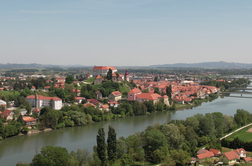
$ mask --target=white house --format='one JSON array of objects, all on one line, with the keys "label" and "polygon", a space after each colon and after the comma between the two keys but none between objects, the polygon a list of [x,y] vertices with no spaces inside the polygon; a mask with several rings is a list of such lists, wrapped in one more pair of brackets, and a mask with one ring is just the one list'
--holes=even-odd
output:
[{"label": "white house", "polygon": [[50,100],[54,101],[53,102],[53,109],[54,109],[58,110],[62,108],[62,99],[61,99],[57,97],[49,97],[38,95],[34,96],[36,95],[31,95],[26,98],[26,101],[30,103],[32,107],[41,108],[45,106],[50,106]]},{"label": "white house", "polygon": [[115,72],[117,72],[117,69],[115,67],[111,66],[94,66],[93,70],[92,68],[93,72],[93,76],[95,77],[99,75],[103,76],[101,75],[107,75],[107,73],[109,70],[110,68],[112,70],[112,74]]}]

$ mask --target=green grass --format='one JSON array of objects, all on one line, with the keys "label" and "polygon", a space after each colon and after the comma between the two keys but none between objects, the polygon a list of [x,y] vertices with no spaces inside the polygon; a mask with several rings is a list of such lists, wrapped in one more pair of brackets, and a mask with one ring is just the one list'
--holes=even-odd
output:
[{"label": "green grass", "polygon": [[93,83],[95,79],[95,78],[96,77],[92,77],[90,78],[84,82]]},{"label": "green grass", "polygon": [[252,141],[252,133],[251,132],[247,132],[247,129],[248,131],[251,127],[252,129],[252,126],[249,126],[233,134],[228,137],[229,139],[233,139],[237,137],[241,140],[244,141]]},{"label": "green grass", "polygon": [[0,91],[0,97],[3,96],[8,99],[9,99],[9,96],[13,96],[11,97],[14,98],[20,95],[21,94],[17,91]]}]

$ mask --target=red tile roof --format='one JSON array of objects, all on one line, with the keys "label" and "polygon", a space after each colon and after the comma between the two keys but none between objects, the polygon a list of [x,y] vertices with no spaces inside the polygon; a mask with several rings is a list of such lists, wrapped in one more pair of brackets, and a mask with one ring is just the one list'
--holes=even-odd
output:
[{"label": "red tile roof", "polygon": [[26,122],[36,121],[37,120],[32,117],[23,117],[23,120]]},{"label": "red tile roof", "polygon": [[213,153],[209,151],[205,151],[207,152],[197,155],[198,159],[202,159],[207,158],[214,157],[214,153]]},{"label": "red tile roof", "polygon": [[[50,100],[53,99],[51,100],[56,101],[63,100],[57,97],[50,97],[38,95],[38,100]],[[35,95],[31,95],[26,97],[29,99],[35,99]]]},{"label": "red tile roof", "polygon": [[82,100],[86,98],[83,97],[75,97],[75,100]]},{"label": "red tile roof", "polygon": [[109,68],[112,70],[117,70],[115,67],[111,66],[96,66],[92,69],[95,70],[109,70]]},{"label": "red tile roof", "polygon": [[99,75],[95,78],[97,79],[101,79],[103,78]]},{"label": "red tile roof", "polygon": [[100,103],[100,102],[94,99],[87,99],[87,101],[92,103],[95,104]]},{"label": "red tile roof", "polygon": [[159,100],[157,99],[162,98],[162,96],[156,93],[140,93],[142,94],[138,94],[135,96],[139,99],[152,100]]},{"label": "red tile roof", "polygon": [[115,96],[121,96],[122,94],[118,91],[116,91],[111,93]]},{"label": "red tile roof", "polygon": [[86,103],[82,105],[86,108],[87,107],[96,107],[94,104],[90,103]]},{"label": "red tile roof", "polygon": [[109,108],[109,106],[107,105],[103,105],[100,107],[105,108]]},{"label": "red tile roof", "polygon": [[12,110],[4,110],[2,114],[2,117],[8,117],[12,112]]},{"label": "red tile roof", "polygon": [[40,112],[40,109],[36,108],[33,110],[31,111],[33,112]]},{"label": "red tile roof", "polygon": [[135,88],[133,89],[129,92],[127,93],[134,93],[132,94],[141,93],[141,90],[139,88]]},{"label": "red tile roof", "polygon": [[219,154],[220,152],[220,150],[210,148],[209,151],[214,153],[215,154]]},{"label": "red tile roof", "polygon": [[225,155],[226,156],[228,160],[239,159],[239,155],[234,151],[229,151],[231,152],[227,152],[222,155]]},{"label": "red tile roof", "polygon": [[247,157],[243,159],[247,162],[250,161],[252,161],[252,159],[249,157]]},{"label": "red tile roof", "polygon": [[242,148],[234,150],[239,154],[242,154],[242,150],[244,154],[245,153],[247,152]]}]

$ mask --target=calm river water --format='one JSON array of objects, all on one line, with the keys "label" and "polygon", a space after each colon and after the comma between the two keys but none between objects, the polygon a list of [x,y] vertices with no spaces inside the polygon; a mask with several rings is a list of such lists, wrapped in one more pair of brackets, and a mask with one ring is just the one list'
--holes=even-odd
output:
[{"label": "calm river water", "polygon": [[39,152],[41,148],[47,145],[59,146],[67,148],[69,152],[78,150],[77,148],[83,149],[87,149],[91,152],[94,145],[96,145],[96,136],[99,128],[103,126],[107,135],[108,127],[110,125],[115,128],[117,134],[117,138],[122,136],[126,137],[137,132],[145,130],[147,126],[153,125],[157,123],[162,124],[168,122],[173,119],[185,119],[198,113],[202,114],[216,112],[221,112],[224,114],[233,116],[237,109],[244,109],[250,112],[252,112],[251,108],[252,98],[240,98],[230,97],[220,98],[219,98],[211,102],[203,103],[201,106],[190,109],[186,109],[181,111],[171,112],[162,112],[144,116],[139,116],[130,118],[120,119],[92,124],[85,126],[68,128],[46,132],[30,135],[18,136],[6,139],[0,142],[0,166],[9,166],[14,165],[20,161],[25,162],[31,162],[31,161],[35,154]]}]

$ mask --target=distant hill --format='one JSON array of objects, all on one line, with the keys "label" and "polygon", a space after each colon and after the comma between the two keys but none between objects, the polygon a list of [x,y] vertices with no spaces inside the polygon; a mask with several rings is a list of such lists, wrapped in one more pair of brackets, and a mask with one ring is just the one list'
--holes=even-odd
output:
[{"label": "distant hill", "polygon": [[192,68],[190,67],[207,68],[252,68],[252,64],[240,63],[236,63],[232,62],[232,63],[221,61],[217,62],[210,62],[194,63],[182,63],[170,64],[154,65],[149,66],[152,67],[162,68],[171,67],[188,67]]},{"label": "distant hill", "polygon": [[30,69],[45,68],[70,68],[85,67],[89,67],[91,66],[75,65],[59,65],[43,64],[32,63],[30,64],[14,64],[8,63],[6,64],[0,64],[0,69]]}]

